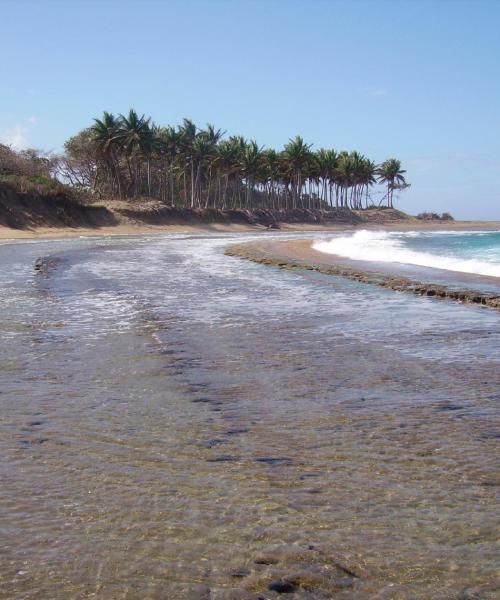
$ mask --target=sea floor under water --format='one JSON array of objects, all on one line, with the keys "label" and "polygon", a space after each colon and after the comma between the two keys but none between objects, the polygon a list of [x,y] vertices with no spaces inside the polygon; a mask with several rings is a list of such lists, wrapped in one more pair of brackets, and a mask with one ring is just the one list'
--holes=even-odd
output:
[{"label": "sea floor under water", "polygon": [[[498,550],[500,401],[500,314],[492,310],[408,295],[313,272],[286,272],[223,255],[226,245],[259,236],[230,234],[217,236],[166,235],[117,239],[89,239],[0,245],[0,363],[0,534],[0,599],[104,599],[255,600],[259,598],[325,599],[429,599],[492,600],[500,595]],[[36,274],[32,266],[39,255],[55,258],[47,272]],[[265,234],[287,240],[294,234]]]}]

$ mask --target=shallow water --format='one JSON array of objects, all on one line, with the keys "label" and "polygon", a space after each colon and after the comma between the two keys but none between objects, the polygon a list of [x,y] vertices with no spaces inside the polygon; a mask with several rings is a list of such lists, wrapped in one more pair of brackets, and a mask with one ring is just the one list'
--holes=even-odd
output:
[{"label": "shallow water", "polygon": [[[269,584],[286,579],[294,592],[288,598],[431,598],[492,599],[498,597],[498,464],[500,377],[500,316],[494,311],[397,293],[312,272],[285,272],[223,255],[224,246],[255,235],[196,236],[167,235],[142,238],[81,240],[0,246],[0,332],[0,437],[1,501],[0,598],[249,599],[278,597]],[[59,259],[46,275],[34,274],[33,263],[42,254]]]}]

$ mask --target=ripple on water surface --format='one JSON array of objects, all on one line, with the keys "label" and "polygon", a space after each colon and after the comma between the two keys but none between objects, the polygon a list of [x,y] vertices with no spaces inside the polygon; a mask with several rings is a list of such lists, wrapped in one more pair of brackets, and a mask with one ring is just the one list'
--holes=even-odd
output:
[{"label": "ripple on water surface", "polygon": [[495,312],[409,296],[314,273],[285,272],[223,256],[224,245],[251,236],[190,237],[162,236],[144,240],[87,240],[46,244],[42,250],[68,259],[45,279],[33,275],[32,263],[43,252],[35,245],[1,246],[0,298],[2,302],[1,329],[9,341],[0,348],[0,450],[2,454],[2,515],[6,523],[2,540],[0,594],[7,598],[182,598],[241,599],[272,598],[284,594],[291,598],[496,598],[498,479],[497,475],[500,321]]}]

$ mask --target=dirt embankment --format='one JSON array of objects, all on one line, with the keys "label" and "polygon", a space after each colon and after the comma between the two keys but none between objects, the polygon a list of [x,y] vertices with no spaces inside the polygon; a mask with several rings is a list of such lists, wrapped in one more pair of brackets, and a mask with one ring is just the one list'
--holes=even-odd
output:
[{"label": "dirt embankment", "polygon": [[85,206],[63,195],[46,196],[29,193],[18,193],[8,185],[0,184],[0,226],[16,230],[33,230],[39,228],[93,228],[116,225],[118,221],[115,215],[105,207],[97,206]]},{"label": "dirt embankment", "polygon": [[318,210],[296,209],[287,211],[283,210],[260,209],[255,211],[239,210],[172,208],[153,200],[128,201],[116,200],[109,200],[91,204],[82,204],[62,194],[49,196],[30,193],[19,193],[6,184],[0,184],[0,226],[14,230],[36,231],[42,229],[90,229],[109,228],[115,226],[129,227],[182,225],[191,226],[206,226],[214,224],[229,225],[258,226],[279,228],[280,224],[291,225],[306,224],[328,226],[362,226],[368,224],[389,224],[416,220],[402,212],[391,209],[378,209],[363,211],[352,211],[348,209]]}]

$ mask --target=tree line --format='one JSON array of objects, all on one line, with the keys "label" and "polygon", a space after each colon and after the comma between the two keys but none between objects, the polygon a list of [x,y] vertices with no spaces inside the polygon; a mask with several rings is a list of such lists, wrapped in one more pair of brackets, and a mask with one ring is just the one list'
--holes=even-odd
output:
[{"label": "tree line", "polygon": [[225,137],[225,132],[210,125],[200,130],[190,119],[184,119],[181,125],[162,127],[131,109],[128,114],[116,116],[107,111],[90,126],[68,140],[58,169],[61,177],[75,187],[87,189],[99,197],[137,198],[144,197],[156,198],[173,207],[236,209],[253,209],[260,208],[287,209],[304,208],[311,209],[344,208],[359,209],[373,205],[373,189],[376,184],[382,185],[384,190],[376,204],[393,207],[394,193],[408,187],[400,161],[392,158],[378,164],[358,152],[340,152],[323,148],[316,151],[299,136],[289,141],[281,151],[259,146],[256,141],[237,136]]}]

